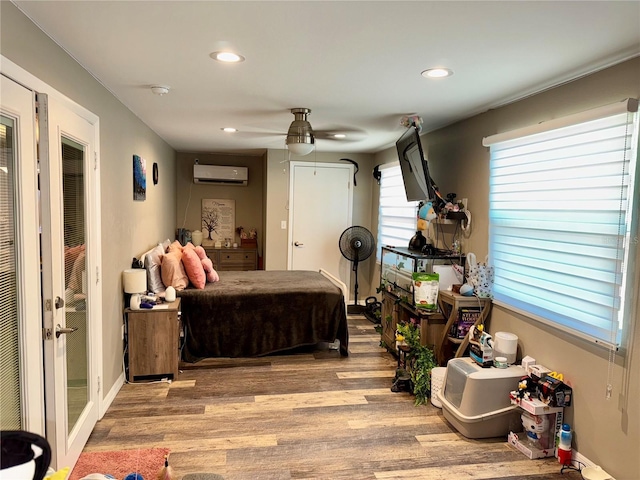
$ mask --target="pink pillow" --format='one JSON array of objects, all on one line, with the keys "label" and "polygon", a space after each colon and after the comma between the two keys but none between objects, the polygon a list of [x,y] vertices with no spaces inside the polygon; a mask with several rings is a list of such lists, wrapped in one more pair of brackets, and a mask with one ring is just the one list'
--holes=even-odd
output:
[{"label": "pink pillow", "polygon": [[206,278],[207,282],[213,283],[214,282],[219,281],[219,276],[213,267],[212,260],[207,257],[200,260],[206,274]]},{"label": "pink pillow", "polygon": [[200,259],[203,260],[201,259],[207,258],[206,252],[202,246],[197,246],[196,248],[195,246],[195,251]]},{"label": "pink pillow", "polygon": [[192,285],[197,289],[203,289],[206,282],[206,274],[200,259],[193,248],[184,248],[182,254],[182,263],[189,279]]},{"label": "pink pillow", "polygon": [[68,287],[74,265],[78,257],[81,253],[85,251],[85,244],[83,244],[73,247],[64,246],[65,268],[65,287]]},{"label": "pink pillow", "polygon": [[183,251],[185,249],[193,249],[196,247],[190,242],[189,242],[183,247]]},{"label": "pink pillow", "polygon": [[69,279],[68,288],[72,289],[75,293],[82,293],[82,274],[85,270],[85,252],[83,249],[77,257],[73,265],[72,271]]},{"label": "pink pillow", "polygon": [[189,280],[181,261],[181,252],[171,252],[162,256],[161,271],[162,280],[165,286],[172,286],[177,290],[183,290],[187,287]]}]

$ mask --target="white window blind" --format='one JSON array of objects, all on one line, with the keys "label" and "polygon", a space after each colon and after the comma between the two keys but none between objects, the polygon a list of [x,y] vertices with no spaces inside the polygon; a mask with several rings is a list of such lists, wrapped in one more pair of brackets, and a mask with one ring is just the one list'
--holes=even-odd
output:
[{"label": "white window blind", "polygon": [[401,170],[398,163],[391,163],[380,167],[381,176],[380,180],[378,234],[377,241],[377,260],[380,262],[381,246],[408,246],[409,241],[416,232],[417,212],[417,201],[407,202]]},{"label": "white window blind", "polygon": [[493,292],[496,302],[587,339],[612,347],[619,346],[625,310],[629,266],[632,262],[630,244],[635,239],[631,237],[638,149],[637,101],[630,100],[621,105],[604,107],[581,115],[552,121],[545,131],[544,124],[533,127],[534,133],[530,130],[498,135],[485,139],[484,144],[490,146],[490,216],[489,254],[495,273]]}]

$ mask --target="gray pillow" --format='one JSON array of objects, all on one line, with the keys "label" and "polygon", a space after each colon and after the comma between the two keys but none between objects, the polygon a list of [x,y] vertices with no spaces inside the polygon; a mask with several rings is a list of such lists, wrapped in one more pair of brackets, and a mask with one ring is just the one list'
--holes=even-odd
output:
[{"label": "gray pillow", "polygon": [[165,292],[165,286],[162,280],[161,273],[161,258],[164,253],[164,249],[162,245],[158,245],[144,255],[144,264],[147,271],[147,281],[149,290],[156,294],[161,294]]}]

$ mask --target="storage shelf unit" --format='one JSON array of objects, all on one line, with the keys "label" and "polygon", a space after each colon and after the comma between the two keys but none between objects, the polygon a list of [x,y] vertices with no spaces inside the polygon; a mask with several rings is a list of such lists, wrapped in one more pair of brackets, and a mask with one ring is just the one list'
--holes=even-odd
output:
[{"label": "storage shelf unit", "polygon": [[491,299],[487,298],[480,298],[473,296],[465,296],[448,291],[440,291],[438,297],[438,303],[440,310],[447,319],[444,329],[437,345],[436,352],[437,360],[440,365],[445,365],[447,360],[451,358],[448,354],[448,349],[449,345],[455,345],[453,354],[453,358],[461,357],[465,352],[469,344],[469,332],[462,338],[457,338],[450,335],[450,329],[458,320],[460,308],[481,308],[480,313],[473,326],[485,323],[490,312],[492,304]]},{"label": "storage shelf unit", "polygon": [[382,338],[383,343],[388,350],[395,355],[396,354],[395,343],[396,328],[398,323],[404,322],[408,322],[413,318],[420,322],[420,341],[421,345],[428,346],[435,350],[445,325],[445,318],[438,312],[429,312],[415,308],[391,292],[385,291],[383,294],[381,314]]}]

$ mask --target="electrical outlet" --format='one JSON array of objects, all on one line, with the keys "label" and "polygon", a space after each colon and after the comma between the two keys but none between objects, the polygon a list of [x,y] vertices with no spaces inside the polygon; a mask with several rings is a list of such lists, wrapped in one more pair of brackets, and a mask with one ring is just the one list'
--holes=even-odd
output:
[{"label": "electrical outlet", "polygon": [[126,325],[122,324],[121,329],[121,335],[123,341],[125,337],[125,326]]},{"label": "electrical outlet", "polygon": [[287,222],[286,220],[282,220],[281,223],[281,229],[285,230],[287,227]]}]

